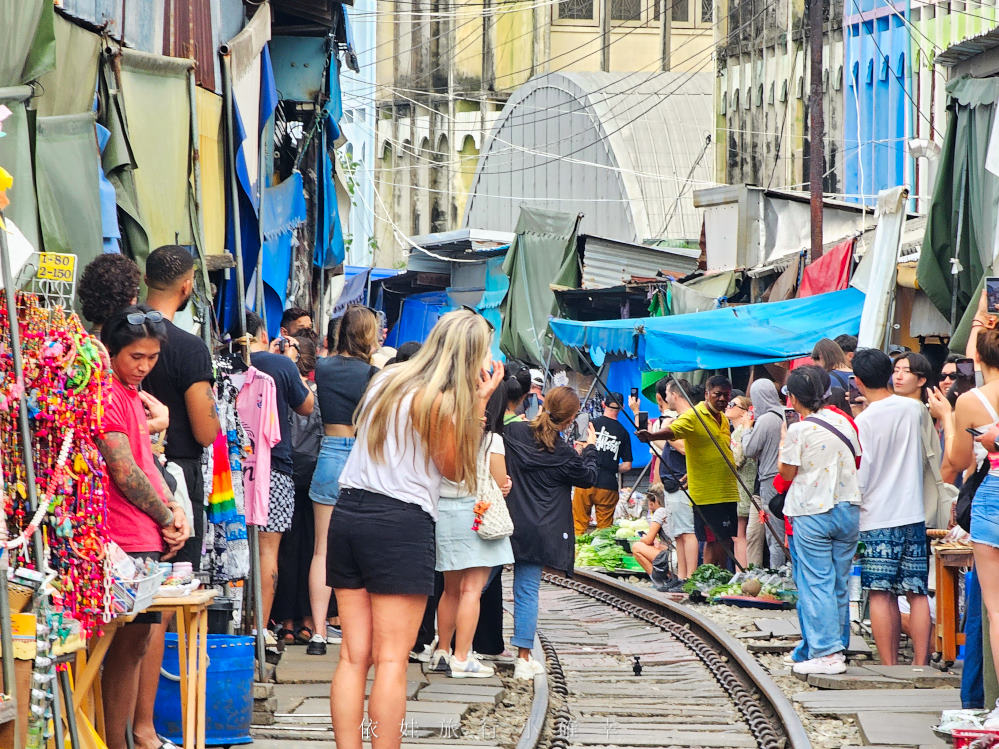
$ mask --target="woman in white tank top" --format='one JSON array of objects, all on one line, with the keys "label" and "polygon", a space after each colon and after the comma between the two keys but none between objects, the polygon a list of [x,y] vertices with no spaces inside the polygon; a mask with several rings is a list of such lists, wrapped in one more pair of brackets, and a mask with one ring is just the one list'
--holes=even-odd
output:
[{"label": "woman in white tank top", "polygon": [[[999,626],[999,450],[996,441],[999,437],[999,318],[987,313],[986,296],[983,290],[967,347],[967,355],[974,359],[984,381],[983,385],[960,396],[953,413],[939,391],[931,395],[931,411],[944,425],[946,445],[944,463],[941,471],[944,481],[953,481],[955,477],[976,465],[976,452],[986,451],[992,468],[976,492],[972,505],[970,530],[983,601],[992,627]],[[999,728],[999,703],[984,722],[986,728]],[[995,663],[999,664],[999,638],[992,638],[991,645]],[[968,428],[983,432],[979,436],[973,437]]]}]

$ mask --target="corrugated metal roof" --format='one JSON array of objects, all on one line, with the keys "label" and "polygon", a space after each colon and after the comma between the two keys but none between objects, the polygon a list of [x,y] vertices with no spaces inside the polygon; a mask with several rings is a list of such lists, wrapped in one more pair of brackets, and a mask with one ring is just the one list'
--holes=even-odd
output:
[{"label": "corrugated metal roof", "polygon": [[934,58],[934,63],[949,67],[956,65],[980,54],[999,47],[999,27],[975,37],[950,46]]},{"label": "corrugated metal roof", "polygon": [[164,55],[182,58],[191,58],[195,60],[195,77],[197,85],[212,91],[216,91],[217,40],[213,26],[213,9],[211,0],[167,0],[164,11],[163,50]]},{"label": "corrugated metal roof", "polygon": [[692,206],[691,190],[714,183],[713,157],[705,141],[713,130],[713,75],[709,73],[589,73],[556,73],[532,79],[516,90],[505,106],[480,157],[466,211],[464,225],[478,227],[514,227],[522,204],[584,213],[580,229],[631,243],[651,238],[698,238],[702,214]]},{"label": "corrugated metal roof", "polygon": [[670,248],[661,248],[609,240],[599,237],[586,236],[579,239],[583,247],[582,289],[597,289],[617,286],[631,280],[633,276],[654,277],[660,272],[682,278],[697,269],[700,249]]}]

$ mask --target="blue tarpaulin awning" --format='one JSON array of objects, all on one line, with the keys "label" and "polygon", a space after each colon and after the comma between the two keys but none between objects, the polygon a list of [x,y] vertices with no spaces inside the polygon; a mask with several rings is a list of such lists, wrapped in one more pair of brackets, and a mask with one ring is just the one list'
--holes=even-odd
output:
[{"label": "blue tarpaulin awning", "polygon": [[781,361],[808,355],[817,341],[825,337],[833,338],[842,333],[857,334],[865,295],[854,287],[806,298],[723,308],[696,313],[663,317],[583,322],[552,318],[550,325],[556,337],[567,346],[589,349],[596,363],[601,363],[606,352],[639,357],[644,368],[668,371],[689,371],[697,369],[716,369]]}]

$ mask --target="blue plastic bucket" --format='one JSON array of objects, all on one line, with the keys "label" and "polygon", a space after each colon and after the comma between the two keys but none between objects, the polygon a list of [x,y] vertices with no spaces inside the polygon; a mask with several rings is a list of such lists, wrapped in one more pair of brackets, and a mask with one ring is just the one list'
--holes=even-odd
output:
[{"label": "blue plastic bucket", "polygon": [[[224,746],[251,743],[250,730],[253,704],[254,652],[253,637],[208,634],[207,650],[208,658],[206,708],[206,744],[210,746]],[[181,746],[183,735],[178,660],[177,634],[166,633],[166,644],[154,711],[154,723],[158,734]]]}]

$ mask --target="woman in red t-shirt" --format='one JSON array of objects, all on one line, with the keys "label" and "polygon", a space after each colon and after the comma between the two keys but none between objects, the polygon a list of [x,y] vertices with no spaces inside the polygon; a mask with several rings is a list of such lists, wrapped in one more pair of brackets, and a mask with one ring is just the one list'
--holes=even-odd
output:
[{"label": "woman in red t-shirt", "polygon": [[[96,440],[107,467],[107,526],[110,538],[136,560],[158,560],[166,552],[176,552],[190,535],[184,509],[175,501],[156,465],[150,443],[146,406],[154,404],[137,389],[156,362],[166,333],[162,314],[146,306],[132,305],[105,322],[101,338],[109,352],[113,376],[102,424],[103,433]],[[127,726],[134,714],[141,661],[149,643],[150,623],[136,621],[120,629],[105,657],[102,684],[107,744],[110,749],[125,749]]]}]

